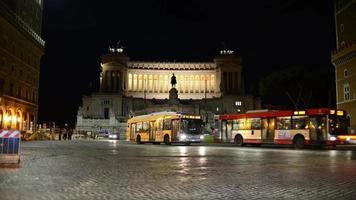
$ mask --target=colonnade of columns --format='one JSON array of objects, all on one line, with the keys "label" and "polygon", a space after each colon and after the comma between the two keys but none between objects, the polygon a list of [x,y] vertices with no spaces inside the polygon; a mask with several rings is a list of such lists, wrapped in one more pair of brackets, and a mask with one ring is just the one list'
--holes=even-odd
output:
[{"label": "colonnade of columns", "polygon": [[[172,74],[144,74],[128,73],[128,92],[140,92],[145,91],[149,93],[165,93],[169,91],[171,87],[170,81]],[[214,93],[216,90],[216,79],[215,75],[210,74],[200,75],[189,75],[175,74],[177,82],[176,89],[181,93]]]},{"label": "colonnade of columns", "polygon": [[107,92],[117,92],[121,90],[122,88],[122,78],[120,71],[113,70],[115,71],[104,71],[102,75],[101,90]]}]

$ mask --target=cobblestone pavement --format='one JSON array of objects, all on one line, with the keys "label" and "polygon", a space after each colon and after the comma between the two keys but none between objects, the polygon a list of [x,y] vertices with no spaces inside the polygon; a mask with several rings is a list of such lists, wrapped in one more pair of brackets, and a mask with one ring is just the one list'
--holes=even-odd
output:
[{"label": "cobblestone pavement", "polygon": [[162,199],[288,199],[356,199],[356,150],[297,150],[282,148],[269,148],[205,146],[173,146],[145,144],[139,145],[118,141],[39,141],[22,143],[22,159],[20,168],[0,168],[0,200],[15,199],[45,199]]}]

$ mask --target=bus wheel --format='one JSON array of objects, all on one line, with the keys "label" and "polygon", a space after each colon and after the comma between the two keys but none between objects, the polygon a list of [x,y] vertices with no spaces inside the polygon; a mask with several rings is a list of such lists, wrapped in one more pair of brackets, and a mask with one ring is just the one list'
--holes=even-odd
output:
[{"label": "bus wheel", "polygon": [[164,142],[166,145],[170,145],[171,144],[169,140],[169,135],[165,135],[164,138]]},{"label": "bus wheel", "polygon": [[138,135],[136,139],[136,143],[138,144],[142,144],[140,135]]},{"label": "bus wheel", "polygon": [[243,146],[244,144],[243,143],[243,139],[241,135],[237,135],[235,136],[235,140],[234,140],[236,145],[239,146]]},{"label": "bus wheel", "polygon": [[295,136],[295,137],[293,141],[293,143],[296,149],[300,149],[304,148],[304,144],[305,140],[303,136],[299,135]]}]

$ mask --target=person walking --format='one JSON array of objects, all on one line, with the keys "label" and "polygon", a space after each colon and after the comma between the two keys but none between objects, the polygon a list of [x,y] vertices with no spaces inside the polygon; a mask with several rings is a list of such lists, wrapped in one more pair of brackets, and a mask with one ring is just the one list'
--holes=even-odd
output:
[{"label": "person walking", "polygon": [[68,140],[71,140],[72,138],[73,130],[70,128],[68,131]]},{"label": "person walking", "polygon": [[59,133],[59,142],[61,140],[62,136],[62,130],[60,128]]}]

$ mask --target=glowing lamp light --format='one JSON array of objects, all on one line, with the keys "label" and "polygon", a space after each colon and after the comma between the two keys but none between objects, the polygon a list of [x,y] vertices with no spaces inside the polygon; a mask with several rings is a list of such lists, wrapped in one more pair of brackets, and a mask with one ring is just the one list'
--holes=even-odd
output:
[{"label": "glowing lamp light", "polygon": [[333,115],[335,114],[335,110],[330,110],[330,114]]},{"label": "glowing lamp light", "polygon": [[343,116],[344,114],[345,113],[341,110],[338,110],[337,112],[337,116]]},{"label": "glowing lamp light", "polygon": [[7,115],[6,114],[4,119],[6,120],[3,120],[7,123],[11,120],[11,116]]},{"label": "glowing lamp light", "polygon": [[12,118],[13,123],[16,123],[17,119],[16,115],[15,117],[14,115]]},{"label": "glowing lamp light", "polygon": [[331,141],[336,141],[338,139],[336,137],[332,136],[329,138]]}]

